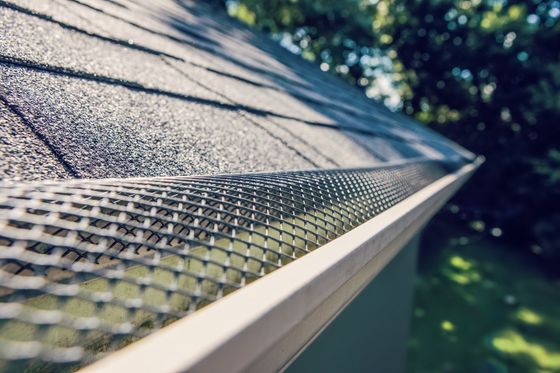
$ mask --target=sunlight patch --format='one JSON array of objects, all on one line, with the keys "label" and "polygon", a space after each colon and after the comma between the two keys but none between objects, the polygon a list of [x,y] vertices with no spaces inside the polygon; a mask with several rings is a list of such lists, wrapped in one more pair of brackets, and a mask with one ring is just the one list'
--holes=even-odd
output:
[{"label": "sunlight patch", "polygon": [[552,352],[540,344],[527,341],[523,336],[516,332],[512,331],[507,331],[493,338],[492,341],[492,346],[497,350],[505,354],[518,355],[524,355],[530,357],[540,368],[547,369],[560,369],[560,352]]},{"label": "sunlight patch", "polygon": [[525,308],[521,308],[516,314],[516,318],[525,323],[533,325],[537,325],[542,323],[542,317],[533,311],[529,309]]},{"label": "sunlight patch", "polygon": [[450,332],[455,330],[455,325],[451,322],[447,320],[444,320],[441,324],[441,328],[445,331]]},{"label": "sunlight patch", "polygon": [[459,256],[455,255],[450,258],[450,264],[455,267],[462,270],[467,270],[471,269],[474,265],[472,261],[468,260],[465,259]]}]

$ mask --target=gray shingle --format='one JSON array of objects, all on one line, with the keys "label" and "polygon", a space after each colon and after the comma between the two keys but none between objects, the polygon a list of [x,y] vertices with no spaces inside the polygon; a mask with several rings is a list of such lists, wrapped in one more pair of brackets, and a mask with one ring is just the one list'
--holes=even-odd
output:
[{"label": "gray shingle", "polygon": [[295,98],[288,93],[260,86],[253,85],[248,83],[212,72],[205,69],[177,61],[168,61],[174,66],[192,79],[196,81],[215,92],[226,97],[233,102],[242,105],[277,114],[284,116],[297,118],[308,121],[316,121],[335,125],[337,124],[319,111],[314,109],[311,105]]},{"label": "gray shingle", "polygon": [[12,111],[1,101],[0,102],[0,150],[0,180],[7,179],[16,181],[21,180],[65,179],[71,176],[59,162],[52,152],[40,138]]},{"label": "gray shingle", "polygon": [[33,122],[40,132],[59,148],[66,161],[73,166],[78,174],[83,177],[178,175],[312,168],[314,164],[306,160],[282,141],[275,138],[266,131],[231,111],[158,95],[133,91],[126,88],[54,75],[48,73],[0,65],[4,88],[7,93],[7,100],[20,108],[26,119]]},{"label": "gray shingle", "polygon": [[36,0],[9,0],[6,4],[14,4],[24,9],[37,13],[41,16],[49,17],[55,21],[81,30],[85,33],[89,33],[93,36],[97,35],[109,39],[113,39],[117,42],[123,43],[131,48],[151,48],[151,54],[157,55],[158,52],[192,60],[203,63],[205,59],[199,56],[194,49],[187,50],[187,45],[148,32],[78,4],[66,1],[60,2],[52,0],[34,1]]},{"label": "gray shingle", "polygon": [[168,175],[295,169],[370,166],[384,161],[423,156],[431,158],[468,157],[472,154],[404,116],[393,113],[335,77],[321,72],[317,67],[291,54],[261,34],[248,29],[202,2],[160,0],[147,2],[120,0],[118,4],[101,0],[0,0],[0,60],[3,64],[0,97],[18,109],[24,117],[80,177]]},{"label": "gray shingle", "polygon": [[171,91],[206,99],[220,100],[218,96],[212,94],[167,65],[160,57],[103,41],[64,28],[51,22],[5,8],[0,8],[0,17],[3,21],[0,25],[0,32],[3,36],[0,40],[0,48],[3,57],[12,57],[40,64],[70,69],[78,73],[83,72],[138,83],[152,88]]},{"label": "gray shingle", "polygon": [[[296,120],[280,118],[270,118],[270,122],[284,132],[283,137],[290,139],[289,142],[298,148],[302,152],[315,159],[319,158],[315,154],[320,154],[328,163],[320,166],[325,167],[351,167],[370,166],[378,164],[389,157],[389,153],[381,158],[379,154],[382,149],[375,149],[375,139],[370,137],[358,136],[363,140],[357,141],[351,133],[338,130],[320,127],[314,127]],[[361,142],[369,143],[369,145],[365,145]]]}]

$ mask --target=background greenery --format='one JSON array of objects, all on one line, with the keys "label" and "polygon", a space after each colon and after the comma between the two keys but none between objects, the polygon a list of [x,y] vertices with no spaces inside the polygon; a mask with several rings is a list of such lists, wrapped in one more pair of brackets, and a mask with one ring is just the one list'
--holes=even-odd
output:
[{"label": "background greenery", "polygon": [[486,158],[486,162],[471,181],[426,231],[421,259],[410,351],[410,369],[414,371],[547,372],[560,371],[560,319],[558,268],[560,262],[560,131],[556,128],[560,119],[560,1],[466,0],[227,0],[224,5],[232,16],[271,35],[292,52],[317,63],[322,70],[336,74],[394,110],[400,110]]},{"label": "background greenery", "polygon": [[528,260],[527,254],[521,251],[514,251],[515,247],[496,238],[487,236],[464,225],[456,224],[449,220],[449,212],[444,211],[426,229],[420,252],[419,280],[416,287],[412,326],[408,352],[408,367],[410,372],[466,372],[503,373],[560,372],[560,301],[560,280],[557,274],[542,270],[539,260]]}]

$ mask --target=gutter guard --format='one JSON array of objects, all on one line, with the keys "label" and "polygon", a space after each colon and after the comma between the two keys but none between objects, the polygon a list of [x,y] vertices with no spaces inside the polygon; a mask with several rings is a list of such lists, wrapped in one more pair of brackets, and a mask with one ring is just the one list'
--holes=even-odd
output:
[{"label": "gutter guard", "polygon": [[19,185],[0,187],[0,350],[4,367],[44,367],[44,362],[59,370],[85,365],[136,340],[141,339],[85,369],[90,372],[147,371],[206,371],[277,370],[291,360],[383,267],[460,186],[477,166],[469,163],[448,175],[450,166],[437,161],[417,160],[370,169],[315,171],[220,176],[93,180]]}]

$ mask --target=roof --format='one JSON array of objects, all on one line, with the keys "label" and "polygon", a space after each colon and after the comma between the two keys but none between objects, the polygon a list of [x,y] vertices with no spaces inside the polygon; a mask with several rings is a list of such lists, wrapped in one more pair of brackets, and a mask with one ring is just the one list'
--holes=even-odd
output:
[{"label": "roof", "polygon": [[[473,154],[405,116],[365,97],[363,93],[233,20],[222,11],[202,2],[163,0],[0,0],[0,217],[0,369],[39,368],[76,369],[153,332],[138,349],[134,343],[130,354],[99,362],[98,371],[118,370],[149,353],[165,357],[167,371],[204,367],[209,371],[224,370],[231,352],[247,354],[230,367],[233,372],[263,365],[280,369],[380,270],[475,170]],[[178,318],[173,328],[179,334],[155,332]],[[189,345],[189,353],[179,354],[167,345]],[[231,310],[239,323],[219,324]],[[196,334],[222,325],[223,332]],[[155,366],[139,364],[138,370],[150,370]],[[219,359],[207,351],[223,351]]]},{"label": "roof", "polygon": [[288,52],[268,38],[243,27],[223,13],[201,2],[178,1],[84,0],[1,0],[0,5],[1,28],[0,51],[0,119],[8,125],[2,127],[0,177],[7,179],[43,179],[183,175],[369,166],[382,162],[414,157],[445,158],[471,155],[463,149],[405,117],[391,112],[337,78],[322,72],[315,66]]}]

